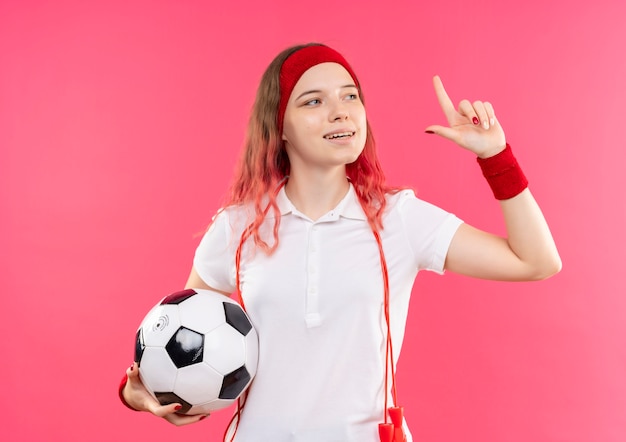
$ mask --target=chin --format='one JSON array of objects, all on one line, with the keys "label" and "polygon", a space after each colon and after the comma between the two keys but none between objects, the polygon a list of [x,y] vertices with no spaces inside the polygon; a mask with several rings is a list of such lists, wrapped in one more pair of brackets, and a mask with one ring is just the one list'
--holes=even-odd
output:
[{"label": "chin", "polygon": [[360,154],[357,155],[353,157],[352,157],[345,162],[346,165],[355,163],[358,159],[360,155]]}]

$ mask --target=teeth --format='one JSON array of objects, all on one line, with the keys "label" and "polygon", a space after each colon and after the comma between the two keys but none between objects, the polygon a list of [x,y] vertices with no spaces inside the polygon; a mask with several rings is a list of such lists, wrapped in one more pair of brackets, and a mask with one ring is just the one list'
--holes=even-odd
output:
[{"label": "teeth", "polygon": [[325,136],[326,139],[334,139],[339,138],[348,137],[353,135],[353,132],[344,132],[342,133],[338,133]]}]

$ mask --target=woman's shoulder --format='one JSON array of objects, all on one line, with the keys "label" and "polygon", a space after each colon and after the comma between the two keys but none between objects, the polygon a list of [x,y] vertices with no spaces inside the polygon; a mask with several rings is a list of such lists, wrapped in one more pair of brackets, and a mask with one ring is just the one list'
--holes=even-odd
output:
[{"label": "woman's shoulder", "polygon": [[392,208],[402,204],[408,200],[413,199],[417,200],[416,192],[410,188],[394,188],[390,190],[385,194],[387,208]]},{"label": "woman's shoulder", "polygon": [[212,223],[225,223],[233,227],[244,225],[254,219],[254,204],[235,204],[223,207],[217,210],[212,219]]},{"label": "woman's shoulder", "polygon": [[434,212],[443,212],[447,213],[447,211],[434,204],[419,197],[414,189],[408,188],[402,188],[398,189],[394,189],[386,194],[386,201],[387,205],[386,210],[389,213],[396,213],[403,214],[410,213],[414,216],[419,214],[426,216],[430,215]]},{"label": "woman's shoulder", "polygon": [[277,209],[275,211],[270,204],[269,200],[266,196],[258,205],[253,202],[246,202],[227,205],[219,209],[213,217],[213,223],[222,223],[228,225],[233,232],[241,232],[261,217],[265,220],[269,220],[275,218]]}]

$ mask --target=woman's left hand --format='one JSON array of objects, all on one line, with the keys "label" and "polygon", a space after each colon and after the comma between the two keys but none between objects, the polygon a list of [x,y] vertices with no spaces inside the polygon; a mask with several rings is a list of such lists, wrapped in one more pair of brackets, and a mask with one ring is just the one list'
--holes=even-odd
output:
[{"label": "woman's left hand", "polygon": [[495,155],[503,150],[507,144],[504,132],[497,119],[492,105],[488,102],[476,101],[472,103],[465,99],[460,102],[457,110],[448,95],[439,76],[435,76],[433,80],[434,88],[441,107],[447,119],[449,126],[432,125],[426,128],[426,133],[434,133],[450,140],[480,157],[485,158]]}]

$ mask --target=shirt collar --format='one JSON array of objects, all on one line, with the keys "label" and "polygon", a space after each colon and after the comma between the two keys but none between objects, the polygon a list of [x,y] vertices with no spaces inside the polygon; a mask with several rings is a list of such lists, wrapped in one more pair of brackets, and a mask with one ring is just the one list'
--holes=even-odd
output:
[{"label": "shirt collar", "polygon": [[[345,196],[333,210],[337,215],[344,218],[360,220],[368,220],[362,208],[352,184],[350,183],[348,192]],[[276,198],[277,205],[281,216],[296,212],[297,210],[287,196],[285,192],[285,187],[283,186],[280,190]]]}]

